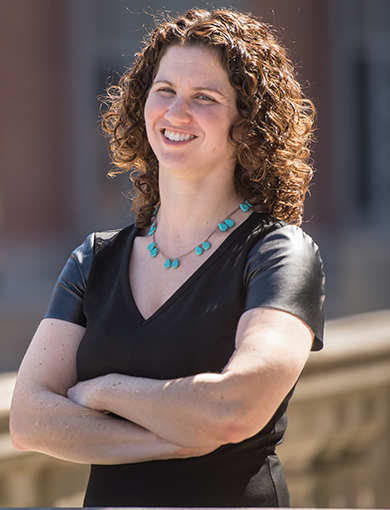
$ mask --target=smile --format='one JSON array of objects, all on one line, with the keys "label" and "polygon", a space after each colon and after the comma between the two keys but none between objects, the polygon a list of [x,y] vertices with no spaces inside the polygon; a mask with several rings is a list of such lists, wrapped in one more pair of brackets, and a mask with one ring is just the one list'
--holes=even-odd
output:
[{"label": "smile", "polygon": [[178,142],[187,141],[191,139],[195,138],[195,136],[190,134],[188,134],[172,131],[165,129],[163,134],[169,140]]}]

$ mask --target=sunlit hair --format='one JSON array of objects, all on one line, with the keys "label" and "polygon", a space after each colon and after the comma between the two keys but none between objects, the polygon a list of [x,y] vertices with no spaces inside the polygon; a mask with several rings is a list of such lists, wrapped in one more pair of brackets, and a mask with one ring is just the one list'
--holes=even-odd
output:
[{"label": "sunlit hair", "polygon": [[222,65],[227,71],[230,83],[237,93],[237,108],[241,118],[231,127],[229,138],[236,148],[237,160],[234,177],[237,192],[252,203],[257,211],[270,213],[277,218],[290,223],[300,224],[302,220],[304,199],[313,173],[309,161],[314,108],[311,102],[304,98],[301,88],[295,76],[293,65],[272,28],[252,16],[225,9],[212,11],[193,9],[176,19],[168,19],[157,27],[147,38],[144,48],[135,57],[135,64],[123,74],[118,85],[109,87],[103,101],[106,106],[102,120],[103,131],[110,137],[110,156],[116,168],[109,175],[131,171],[131,178],[134,182],[133,209],[137,217],[136,226],[143,227],[149,225],[152,212],[159,201],[158,174],[158,162],[147,139],[144,118],[145,103],[163,55],[171,45],[200,45],[217,51],[220,56]]}]

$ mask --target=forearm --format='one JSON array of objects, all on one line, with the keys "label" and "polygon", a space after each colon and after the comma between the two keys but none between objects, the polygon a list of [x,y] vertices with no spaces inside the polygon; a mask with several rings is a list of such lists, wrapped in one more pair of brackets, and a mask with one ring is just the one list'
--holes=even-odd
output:
[{"label": "forearm", "polygon": [[[104,409],[124,417],[148,429],[168,441],[186,447],[218,447],[225,443],[232,442],[234,430],[228,430],[231,426],[229,419],[235,405],[232,400],[227,394],[229,384],[223,384],[226,377],[219,374],[201,374],[187,378],[165,381],[125,376],[118,374],[112,374],[84,383],[83,393],[89,395],[84,400],[79,398],[74,392],[77,388],[70,390],[70,398],[78,401],[83,405],[97,409]],[[241,406],[241,402],[237,402],[236,406]]]},{"label": "forearm", "polygon": [[110,416],[78,405],[61,396],[46,390],[42,390],[31,396],[27,405],[13,407],[10,423],[11,437],[15,446],[22,450],[33,450],[66,460],[81,463],[109,464],[132,463],[176,457],[180,457],[180,450],[147,430],[133,423]]}]

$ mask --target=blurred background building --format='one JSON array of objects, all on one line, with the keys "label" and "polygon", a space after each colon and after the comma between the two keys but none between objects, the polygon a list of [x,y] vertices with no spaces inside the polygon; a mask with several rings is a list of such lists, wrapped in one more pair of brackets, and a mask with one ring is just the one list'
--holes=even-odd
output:
[{"label": "blurred background building", "polygon": [[[16,370],[47,305],[54,283],[69,254],[92,231],[122,227],[130,222],[129,205],[121,193],[130,188],[128,176],[106,179],[109,163],[106,140],[98,133],[99,104],[97,97],[131,64],[144,36],[160,16],[160,8],[176,14],[194,6],[208,8],[226,6],[226,2],[199,0],[48,0],[0,0],[0,368],[4,381],[9,381],[8,373]],[[327,278],[327,320],[390,308],[390,1],[383,0],[234,0],[228,4],[243,11],[250,11],[278,28],[298,67],[299,79],[318,109],[317,140],[313,154],[316,172],[306,208],[304,228],[321,246]],[[374,313],[367,340],[372,343],[377,317]],[[303,500],[314,506],[319,500],[326,507],[326,499]],[[371,495],[359,501],[379,504]],[[19,506],[45,505],[40,502],[23,502]]]}]

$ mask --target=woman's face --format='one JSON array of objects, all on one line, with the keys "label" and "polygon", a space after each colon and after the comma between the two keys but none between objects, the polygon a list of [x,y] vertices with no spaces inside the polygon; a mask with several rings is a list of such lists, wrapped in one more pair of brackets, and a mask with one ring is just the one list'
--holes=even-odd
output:
[{"label": "woman's face", "polygon": [[190,177],[212,176],[219,172],[227,175],[235,169],[235,149],[228,139],[229,129],[239,116],[236,105],[236,94],[229,82],[228,75],[216,53],[205,47],[171,46],[161,60],[160,65],[145,106],[145,121],[148,140],[159,162],[159,170],[177,173]]}]

